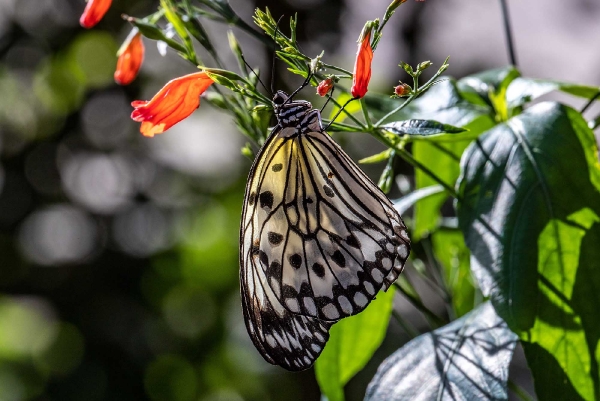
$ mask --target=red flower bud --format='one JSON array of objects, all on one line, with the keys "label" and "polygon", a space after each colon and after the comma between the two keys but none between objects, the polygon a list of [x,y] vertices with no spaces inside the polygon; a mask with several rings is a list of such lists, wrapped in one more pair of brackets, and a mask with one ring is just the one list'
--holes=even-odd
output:
[{"label": "red flower bud", "polygon": [[323,97],[332,89],[334,82],[333,77],[330,77],[326,79],[322,81],[321,81],[317,87],[317,93],[319,96]]},{"label": "red flower bud", "polygon": [[103,17],[111,6],[112,0],[88,0],[87,5],[80,19],[80,25],[85,28],[91,28],[97,24]]},{"label": "red flower bud", "polygon": [[117,83],[121,85],[129,85],[136,77],[142,64],[144,57],[144,47],[141,35],[135,28],[125,42],[119,51],[118,56],[117,66],[114,74],[114,78]]},{"label": "red flower bud", "polygon": [[191,74],[171,80],[149,101],[134,101],[131,105],[135,108],[130,117],[135,121],[142,123],[140,130],[143,135],[150,137],[163,132],[182,120],[186,118],[198,108],[200,103],[200,95],[205,92],[214,81],[204,71]]},{"label": "red flower bud", "polygon": [[371,32],[369,29],[363,36],[359,45],[354,68],[352,85],[351,89],[351,93],[354,98],[363,98],[367,92],[369,83],[371,76],[371,65],[373,54],[370,41]]},{"label": "red flower bud", "polygon": [[401,84],[395,87],[394,86],[394,91],[395,95],[399,96],[403,96],[409,94],[411,90],[411,87],[405,83],[401,83]]}]

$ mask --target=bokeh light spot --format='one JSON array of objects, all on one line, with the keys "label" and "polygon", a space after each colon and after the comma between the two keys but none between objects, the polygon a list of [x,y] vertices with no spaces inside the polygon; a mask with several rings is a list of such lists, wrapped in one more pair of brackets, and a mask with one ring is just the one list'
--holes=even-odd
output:
[{"label": "bokeh light spot", "polygon": [[92,218],[82,211],[68,205],[56,205],[33,213],[23,222],[19,234],[19,241],[24,255],[33,262],[43,265],[58,265],[79,262],[91,256],[95,249],[98,241],[98,234],[96,224]]},{"label": "bokeh light spot", "polygon": [[196,399],[197,395],[197,382],[196,373],[193,367],[187,360],[182,357],[174,355],[161,355],[147,368],[145,375],[145,387],[148,394],[152,400],[161,401],[191,401]]}]

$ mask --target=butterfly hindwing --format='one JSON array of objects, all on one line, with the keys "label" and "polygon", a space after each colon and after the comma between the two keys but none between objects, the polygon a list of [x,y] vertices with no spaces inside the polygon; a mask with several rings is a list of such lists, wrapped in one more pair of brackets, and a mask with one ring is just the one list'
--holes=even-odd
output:
[{"label": "butterfly hindwing", "polygon": [[267,360],[293,370],[303,369],[311,365],[327,341],[329,327],[338,320],[363,311],[380,289],[387,289],[399,275],[408,256],[410,244],[402,220],[388,199],[328,135],[322,130],[318,110],[306,111],[306,102],[283,104],[290,120],[282,121],[271,135],[255,160],[248,182],[242,219],[240,257],[243,307],[248,330],[256,346]]}]

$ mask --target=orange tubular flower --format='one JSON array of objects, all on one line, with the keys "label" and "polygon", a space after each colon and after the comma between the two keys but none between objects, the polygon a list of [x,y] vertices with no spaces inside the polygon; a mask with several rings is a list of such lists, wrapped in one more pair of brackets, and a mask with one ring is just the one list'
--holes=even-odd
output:
[{"label": "orange tubular flower", "polygon": [[156,134],[162,133],[177,123],[186,118],[199,107],[200,101],[199,97],[214,81],[210,78],[206,72],[197,72],[170,81],[149,101],[133,101],[132,106],[136,109],[132,112],[131,117],[134,121],[141,122],[140,132],[145,136],[152,137]]},{"label": "orange tubular flower", "polygon": [[112,0],[88,0],[87,5],[80,19],[80,25],[85,28],[89,29],[96,25],[103,17],[111,6]]},{"label": "orange tubular flower", "polygon": [[333,85],[333,79],[334,78],[330,77],[326,79],[322,81],[321,81],[317,87],[317,94],[322,97],[323,97],[332,89]]},{"label": "orange tubular flower", "polygon": [[118,56],[117,66],[114,74],[114,78],[117,83],[121,85],[129,85],[136,77],[142,64],[144,56],[144,47],[141,35],[135,28],[129,36],[119,51]]},{"label": "orange tubular flower", "polygon": [[362,40],[360,40],[354,68],[351,92],[353,98],[361,98],[365,96],[371,76],[371,64],[373,57],[373,53],[370,41],[371,31],[369,30],[363,35]]}]

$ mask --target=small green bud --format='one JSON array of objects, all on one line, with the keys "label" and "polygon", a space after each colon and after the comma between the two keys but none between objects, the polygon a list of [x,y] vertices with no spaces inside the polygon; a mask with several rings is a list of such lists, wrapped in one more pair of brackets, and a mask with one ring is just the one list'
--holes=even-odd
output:
[{"label": "small green bud", "polygon": [[378,183],[378,187],[385,193],[389,193],[391,189],[393,181],[394,175],[393,169],[388,165],[383,171]]},{"label": "small green bud", "polygon": [[434,64],[432,62],[428,60],[421,63],[417,66],[417,71],[421,72],[423,71],[432,65]]},{"label": "small green bud", "polygon": [[408,64],[402,61],[401,61],[399,65],[399,66],[405,70],[405,72],[412,76],[415,73],[412,67]]},{"label": "small green bud", "polygon": [[233,53],[239,57],[241,57],[242,53],[241,48],[238,41],[233,32],[233,31],[229,30],[228,33],[228,39],[230,48]]},{"label": "small green bud", "polygon": [[244,147],[241,150],[242,155],[249,158],[250,160],[254,160],[255,155],[253,150],[252,149],[250,144],[248,143],[246,143]]}]

